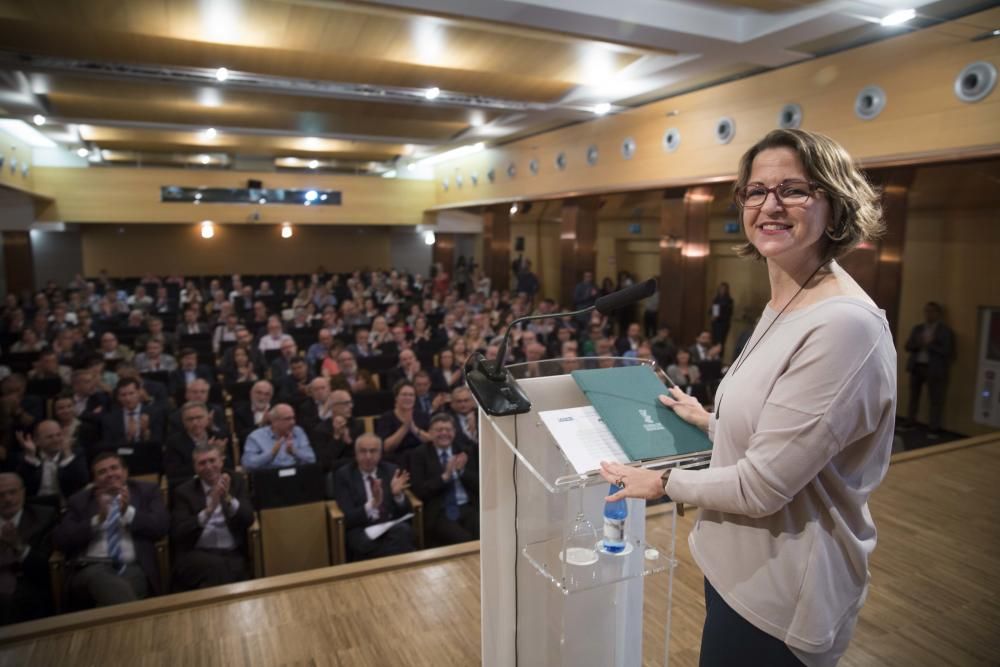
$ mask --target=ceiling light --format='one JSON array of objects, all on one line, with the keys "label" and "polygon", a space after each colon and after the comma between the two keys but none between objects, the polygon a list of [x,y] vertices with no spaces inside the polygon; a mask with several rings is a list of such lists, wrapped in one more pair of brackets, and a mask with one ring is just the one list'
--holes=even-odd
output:
[{"label": "ceiling light", "polygon": [[611,104],[607,102],[604,102],[597,104],[593,107],[592,111],[595,115],[602,116],[608,113],[611,109]]},{"label": "ceiling light", "polygon": [[428,230],[423,233],[423,239],[425,244],[431,246],[429,245],[433,245],[436,241],[436,237],[434,231]]},{"label": "ceiling light", "polygon": [[206,220],[201,223],[200,233],[203,239],[208,239],[213,238],[215,234],[214,226],[213,222],[209,220]]},{"label": "ceiling light", "polygon": [[40,114],[35,114],[32,119],[34,124],[37,126],[41,126],[45,124],[46,120],[45,116]]},{"label": "ceiling light", "polygon": [[308,203],[316,200],[318,196],[317,191],[313,190],[308,190],[305,195],[305,199]]},{"label": "ceiling light", "polygon": [[324,193],[325,194],[320,195],[320,200],[322,201],[326,201],[328,196],[328,195]]},{"label": "ceiling light", "polygon": [[261,197],[260,199],[259,197],[258,203],[262,205],[267,203],[267,201],[266,197]]},{"label": "ceiling light", "polygon": [[57,146],[55,142],[24,121],[12,119],[0,119],[0,130],[12,135],[16,138],[34,147],[47,148],[54,148]]},{"label": "ceiling light", "polygon": [[415,171],[417,168],[417,164],[412,162],[407,165],[407,170],[410,171]]},{"label": "ceiling light", "polygon": [[453,159],[481,151],[485,148],[485,142],[477,142],[476,144],[468,145],[457,148],[420,160],[417,166],[426,167],[448,160]]},{"label": "ceiling light", "polygon": [[201,192],[196,192],[194,195],[194,199],[197,201],[202,199],[202,195],[203,196]]},{"label": "ceiling light", "polygon": [[283,222],[281,226],[281,236],[284,240],[292,237],[294,232],[290,223],[288,222]]},{"label": "ceiling light", "polygon": [[390,170],[383,173],[381,177],[389,179],[394,178],[398,175],[397,174],[396,170]]},{"label": "ceiling light", "polygon": [[439,97],[441,90],[437,87],[433,87],[425,90],[424,95],[427,100],[433,100]]},{"label": "ceiling light", "polygon": [[209,128],[204,131],[204,136],[207,138],[212,139],[216,137],[217,135],[217,130],[214,128]]},{"label": "ceiling light", "polygon": [[509,211],[511,215],[517,214],[519,209],[517,204],[515,203],[513,204],[512,204]]},{"label": "ceiling light", "polygon": [[314,159],[309,162],[308,165],[310,169],[317,169],[319,166],[319,161]]},{"label": "ceiling light", "polygon": [[209,155],[202,155],[198,158],[201,164],[206,165],[210,163],[211,159]]},{"label": "ceiling light", "polygon": [[307,200],[307,201],[304,202],[305,207],[306,206],[310,206],[311,202]]},{"label": "ceiling light", "polygon": [[223,82],[227,80],[229,76],[229,71],[226,67],[221,67],[216,70],[215,77],[219,82]]},{"label": "ceiling light", "polygon": [[88,156],[90,152],[87,148],[83,147],[82,147],[76,150],[76,152],[79,157],[84,158],[88,157]]},{"label": "ceiling light", "polygon": [[915,9],[903,9],[892,12],[881,19],[880,24],[885,27],[901,25],[913,19],[916,15]]}]

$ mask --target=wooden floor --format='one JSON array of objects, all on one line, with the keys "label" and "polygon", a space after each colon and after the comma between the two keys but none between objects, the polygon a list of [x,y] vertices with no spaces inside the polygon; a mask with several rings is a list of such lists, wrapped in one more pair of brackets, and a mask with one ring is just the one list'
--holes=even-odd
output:
[{"label": "wooden floor", "polygon": [[[479,558],[472,554],[446,560],[150,616],[57,633],[0,647],[0,665],[116,665],[188,667],[225,665],[464,666],[479,664]],[[896,463],[870,505],[880,533],[872,564],[872,585],[851,648],[840,664],[845,667],[968,667],[1000,663],[1000,441]],[[703,612],[701,575],[691,560],[685,540],[693,521],[693,512],[679,521],[678,552],[680,563],[676,574],[670,663],[675,667],[696,666]]]}]

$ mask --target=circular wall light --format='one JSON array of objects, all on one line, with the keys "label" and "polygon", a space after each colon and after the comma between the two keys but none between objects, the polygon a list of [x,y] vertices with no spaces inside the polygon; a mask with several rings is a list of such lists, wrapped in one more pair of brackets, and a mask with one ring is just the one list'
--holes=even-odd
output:
[{"label": "circular wall light", "polygon": [[663,138],[663,149],[667,152],[674,152],[679,148],[681,141],[681,135],[679,129],[675,128],[668,128],[665,132]]},{"label": "circular wall light", "polygon": [[597,145],[592,145],[587,148],[586,153],[586,160],[589,166],[594,166],[598,162],[599,156],[599,151]]},{"label": "circular wall light", "polygon": [[633,156],[637,148],[635,140],[631,137],[628,137],[622,141],[621,152],[624,159],[628,160]]},{"label": "circular wall light", "polygon": [[995,88],[997,81],[997,68],[991,62],[979,61],[970,64],[963,68],[956,78],[954,84],[954,91],[959,100],[971,103],[980,101],[989,95]]},{"label": "circular wall light", "polygon": [[778,117],[778,126],[783,129],[795,129],[800,127],[802,122],[803,114],[801,106],[795,103],[790,103],[783,106],[779,112]]},{"label": "circular wall light", "polygon": [[882,112],[885,107],[887,99],[884,90],[880,87],[876,85],[870,85],[862,89],[858,94],[855,100],[855,113],[861,120],[870,120],[875,118]]},{"label": "circular wall light", "polygon": [[556,155],[555,161],[555,165],[558,170],[565,170],[567,163],[567,157],[565,152],[561,152]]},{"label": "circular wall light", "polygon": [[716,123],[714,132],[717,143],[722,144],[726,144],[730,143],[735,135],[735,123],[731,117],[724,117],[719,119]]}]

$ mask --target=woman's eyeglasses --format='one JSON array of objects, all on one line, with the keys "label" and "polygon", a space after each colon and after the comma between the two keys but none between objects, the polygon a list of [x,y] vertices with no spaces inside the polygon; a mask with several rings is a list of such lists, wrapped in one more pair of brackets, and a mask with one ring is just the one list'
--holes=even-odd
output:
[{"label": "woman's eyeglasses", "polygon": [[818,183],[812,181],[796,180],[788,180],[770,188],[760,183],[751,183],[735,191],[735,202],[743,208],[759,208],[763,206],[769,194],[773,193],[781,205],[788,206],[799,206],[805,204],[815,193],[820,187]]}]

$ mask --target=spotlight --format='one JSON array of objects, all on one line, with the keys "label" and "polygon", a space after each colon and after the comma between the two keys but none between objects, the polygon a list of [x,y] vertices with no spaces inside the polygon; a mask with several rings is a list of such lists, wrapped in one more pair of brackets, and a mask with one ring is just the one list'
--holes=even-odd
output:
[{"label": "spotlight", "polygon": [[289,222],[283,222],[281,226],[281,230],[280,234],[283,239],[287,239],[292,237],[294,232],[292,227]]},{"label": "spotlight", "polygon": [[80,147],[76,152],[79,157],[84,158],[88,157],[89,153],[88,149],[84,147]]},{"label": "spotlight", "polygon": [[317,169],[319,166],[319,161],[314,159],[309,162],[308,165],[310,169]]},{"label": "spotlight", "polygon": [[601,103],[597,104],[593,107],[592,111],[595,115],[602,116],[608,113],[611,109],[610,103],[606,102]]},{"label": "spotlight", "polygon": [[260,199],[259,197],[258,203],[262,205],[267,203],[267,201],[266,197],[261,197]]},{"label": "spotlight", "polygon": [[201,223],[200,235],[201,233],[202,238],[207,239],[213,238],[215,234],[214,226],[213,222],[209,220],[206,220]]},{"label": "spotlight", "polygon": [[208,165],[210,163],[211,159],[209,155],[200,155],[199,158],[200,163],[204,165]]},{"label": "spotlight", "polygon": [[313,190],[308,190],[305,195],[305,199],[308,203],[316,200],[318,196],[317,191]]},{"label": "spotlight", "polygon": [[39,114],[35,114],[32,119],[34,124],[37,126],[43,126],[46,122],[46,116]]},{"label": "spotlight", "polygon": [[215,77],[219,82],[223,82],[227,80],[229,76],[229,71],[226,67],[221,67],[216,70]]},{"label": "spotlight", "polygon": [[197,201],[201,200],[203,195],[202,194],[201,192],[198,192],[194,194],[194,199]]},{"label": "spotlight", "polygon": [[517,204],[515,203],[511,205],[510,210],[510,215],[514,215],[517,214],[519,209]]},{"label": "spotlight", "polygon": [[326,201],[328,197],[328,195],[324,193],[325,194],[320,195],[320,197],[319,197],[321,201]]},{"label": "spotlight", "polygon": [[885,27],[896,26],[907,22],[913,19],[916,15],[915,9],[903,9],[892,12],[881,19],[880,24]]},{"label": "spotlight", "polygon": [[441,90],[437,87],[432,87],[424,90],[424,95],[427,100],[433,100],[439,97]]},{"label": "spotlight", "polygon": [[425,244],[431,246],[429,245],[433,245],[436,241],[436,237],[434,231],[428,230],[423,233],[423,239]]},{"label": "spotlight", "polygon": [[204,132],[204,136],[209,139],[213,139],[217,136],[217,132],[215,128],[209,127]]}]

